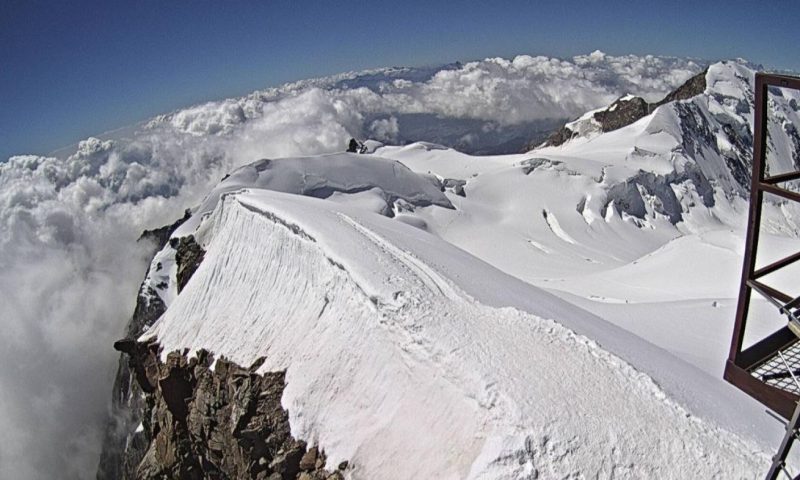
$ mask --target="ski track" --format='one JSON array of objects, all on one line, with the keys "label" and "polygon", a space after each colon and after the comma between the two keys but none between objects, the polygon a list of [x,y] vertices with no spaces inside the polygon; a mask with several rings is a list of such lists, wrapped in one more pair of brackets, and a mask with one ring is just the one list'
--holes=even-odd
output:
[{"label": "ski track", "polygon": [[379,248],[396,259],[398,263],[407,269],[413,275],[409,278],[418,278],[434,293],[438,292],[440,294],[451,300],[456,300],[459,296],[450,284],[443,279],[439,274],[411,254],[400,249],[376,233],[363,226],[347,215],[339,213],[339,216],[349,224],[359,233],[363,235],[370,240]]},{"label": "ski track", "polygon": [[[350,476],[357,479],[390,478],[632,478],[757,478],[769,459],[751,444],[694,417],[668,397],[650,378],[587,339],[554,322],[510,308],[493,308],[475,302],[436,270],[371,230],[362,220],[337,211],[327,202],[253,192],[226,196],[197,233],[207,250],[205,260],[162,318],[146,336],[158,338],[165,350],[206,348],[246,365],[262,355],[268,358],[261,371],[288,369],[283,404],[289,411],[293,434],[323,448],[332,464],[348,459],[353,465]],[[299,225],[309,236],[305,238],[286,225]]]}]

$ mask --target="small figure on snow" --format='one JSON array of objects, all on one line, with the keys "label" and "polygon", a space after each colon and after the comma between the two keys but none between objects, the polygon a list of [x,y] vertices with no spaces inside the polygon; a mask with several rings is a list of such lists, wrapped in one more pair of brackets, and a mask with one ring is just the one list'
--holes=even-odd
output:
[{"label": "small figure on snow", "polygon": [[361,154],[366,153],[367,149],[366,145],[352,137],[349,142],[347,152],[352,153],[357,153]]}]

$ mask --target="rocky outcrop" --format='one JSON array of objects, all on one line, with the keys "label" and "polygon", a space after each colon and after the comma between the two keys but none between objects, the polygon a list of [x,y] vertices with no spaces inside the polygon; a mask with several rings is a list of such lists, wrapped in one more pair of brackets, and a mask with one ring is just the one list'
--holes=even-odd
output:
[{"label": "rocky outcrop", "polygon": [[593,116],[594,120],[599,124],[602,132],[607,132],[615,130],[631,124],[649,114],[651,110],[651,106],[642,97],[623,97],[610,105],[608,109],[596,112]]},{"label": "rocky outcrop", "polygon": [[707,86],[706,77],[708,70],[707,68],[691,78],[675,90],[670,93],[663,99],[652,105],[655,107],[674,101],[688,100],[704,92]]},{"label": "rocky outcrop", "polygon": [[173,232],[191,216],[191,209],[186,209],[183,217],[172,224],[163,226],[152,230],[144,230],[137,241],[149,241],[155,244],[159,250],[165,246]]},{"label": "rocky outcrop", "polygon": [[170,239],[170,246],[176,250],[175,256],[177,267],[176,279],[178,293],[182,290],[197,269],[204,258],[205,252],[199,244],[195,240],[193,235],[183,237]]},{"label": "rocky outcrop", "polygon": [[[687,100],[704,92],[706,88],[707,69],[692,77],[679,87],[667,95],[660,101],[653,103],[649,103],[640,97],[628,96],[620,98],[604,109],[595,112],[590,119],[598,125],[600,132],[613,131],[631,124],[653,112],[657,107],[674,101]],[[568,141],[575,135],[574,131],[567,126],[563,126],[548,137],[542,146],[559,146]]]},{"label": "rocky outcrop", "polygon": [[[135,381],[134,372],[130,370],[124,356],[120,355],[117,372],[112,389],[112,403],[103,441],[103,448],[98,468],[97,479],[110,479],[134,478],[135,469],[143,455],[147,445],[141,432],[136,431],[136,427],[141,421],[141,413],[144,408],[144,396],[139,383]],[[151,287],[143,284],[138,294],[134,312],[126,328],[125,337],[131,339],[137,338],[163,314],[167,307]],[[153,253],[166,245],[170,236],[191,214],[188,209],[182,218],[172,224],[157,229],[144,231],[138,241],[150,241],[154,247]]]},{"label": "rocky outcrop", "polygon": [[[705,71],[690,79],[659,102],[649,104],[639,97],[624,97],[605,109],[596,112],[566,126],[551,137],[550,144],[561,144],[576,135],[568,127],[580,128],[584,132],[594,133],[611,131],[632,123],[650,113],[659,106],[672,102],[664,113],[677,117],[674,123],[681,129],[676,136],[681,141],[670,153],[683,161],[673,163],[675,170],[668,174],[658,174],[641,170],[623,181],[610,185],[601,213],[605,218],[611,207],[617,214],[644,221],[649,217],[664,216],[673,224],[683,221],[686,212],[697,204],[711,208],[715,203],[715,189],[724,195],[746,197],[749,192],[753,145],[751,128],[747,121],[727,112],[705,108],[707,102],[687,101],[705,92],[707,87]],[[740,79],[743,86],[742,95],[726,96],[713,89],[707,95],[720,105],[725,105],[745,118],[750,111],[753,99],[752,92],[747,89],[748,79]],[[634,145],[629,155],[632,160],[656,154]],[[784,131],[791,145],[800,145],[800,137],[793,131],[784,127]],[[526,172],[544,165],[543,161],[532,159],[525,167]],[[780,119],[781,111],[771,113]],[[582,211],[584,205],[579,204],[578,210]],[[774,148],[769,142],[768,151]]]},{"label": "rocky outcrop", "polygon": [[170,352],[163,361],[158,343],[141,343],[131,340],[121,340],[114,347],[128,355],[130,367],[144,396],[142,422],[138,429],[146,442],[146,448],[139,463],[122,478],[145,479],[182,478],[189,479],[251,479],[274,480],[283,479],[322,480],[343,479],[342,471],[348,468],[346,461],[334,468],[326,468],[325,453],[291,436],[287,412],[281,407],[281,398],[285,385],[285,372],[256,373],[264,359],[259,359],[246,369],[222,357],[215,360],[212,354],[202,350],[190,359],[185,352]]},{"label": "rocky outcrop", "polygon": [[351,138],[348,143],[348,147],[346,151],[349,153],[357,153],[362,154],[367,152],[368,150],[367,146],[362,142],[353,138]]},{"label": "rocky outcrop", "polygon": [[[112,413],[106,430],[97,479],[232,479],[247,478],[268,480],[289,479],[316,480],[342,479],[347,463],[328,469],[324,453],[291,437],[287,412],[282,409],[280,401],[285,385],[283,372],[255,373],[263,359],[246,368],[222,358],[215,360],[210,353],[202,351],[190,359],[185,352],[172,352],[162,362],[158,343],[141,343],[136,340],[165,312],[166,306],[155,291],[143,283],[124,339],[115,343],[113,347],[122,353],[113,389]],[[145,232],[140,237],[162,247],[168,243],[175,251],[177,291],[183,289],[203,260],[205,252],[192,236],[168,238],[189,215],[171,225]]]},{"label": "rocky outcrop", "polygon": [[[541,146],[558,146],[563,144],[570,140],[574,136],[575,132],[563,125],[562,127],[550,134]],[[525,147],[521,153],[525,153],[537,147],[538,145],[530,144]]]}]

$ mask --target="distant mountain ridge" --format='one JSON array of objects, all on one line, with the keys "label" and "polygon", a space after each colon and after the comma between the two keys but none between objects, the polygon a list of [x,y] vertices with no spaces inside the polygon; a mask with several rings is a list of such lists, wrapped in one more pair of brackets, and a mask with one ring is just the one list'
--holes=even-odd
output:
[{"label": "distant mountain ridge", "polygon": [[[653,149],[634,146],[629,159],[648,157],[661,158],[671,163],[675,169],[670,175],[662,176],[644,171],[611,189],[608,205],[612,204],[616,210],[643,219],[647,211],[666,215],[675,223],[681,220],[684,209],[670,186],[690,179],[703,204],[713,207],[715,190],[726,196],[747,197],[750,184],[750,172],[752,164],[753,81],[755,72],[746,64],[735,62],[720,62],[712,65],[658,102],[649,103],[638,97],[622,97],[607,107],[589,112],[556,132],[541,146],[540,151],[548,152],[574,144],[583,144],[582,151],[587,151],[597,142],[597,148],[603,149],[601,135],[617,131],[619,136],[625,135],[621,129],[627,127],[634,145],[665,134],[675,141]],[[787,171],[800,169],[800,137],[795,126],[800,119],[797,100],[773,88],[770,101],[768,154],[772,170]],[[638,130],[631,125],[640,121]]]},{"label": "distant mountain ridge", "polygon": [[[620,98],[604,109],[599,109],[584,115],[580,119],[599,126],[600,131],[605,132],[612,131],[628,125],[651,113],[658,106],[678,100],[686,100],[704,92],[706,87],[706,75],[709,69],[705,69],[671,92],[658,102],[650,103],[640,97],[629,95]],[[576,122],[569,123],[548,137],[542,146],[558,146],[568,141],[582,129]],[[538,145],[529,145],[528,151],[534,148]]]}]

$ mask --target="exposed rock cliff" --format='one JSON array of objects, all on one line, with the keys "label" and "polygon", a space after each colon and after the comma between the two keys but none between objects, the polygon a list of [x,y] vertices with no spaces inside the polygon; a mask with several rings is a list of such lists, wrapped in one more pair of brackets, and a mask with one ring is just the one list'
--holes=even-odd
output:
[{"label": "exposed rock cliff", "polygon": [[650,113],[651,105],[640,97],[624,97],[612,103],[608,109],[599,111],[594,113],[593,119],[600,124],[601,131],[606,132],[616,130],[632,123]]},{"label": "exposed rock cliff", "polygon": [[204,258],[205,253],[198,243],[197,244],[193,236],[190,235],[185,237],[170,239],[170,246],[176,250],[175,256],[177,267],[176,277],[178,290],[179,293],[189,280]]},{"label": "exposed rock cliff", "polygon": [[[577,132],[573,124],[580,122],[590,122],[596,125],[598,131],[603,132],[613,131],[631,124],[651,113],[659,106],[678,100],[687,100],[704,92],[706,88],[706,76],[708,69],[692,77],[679,87],[657,102],[649,103],[642,98],[630,95],[618,99],[606,108],[592,112],[592,114],[564,126],[551,134],[543,144],[545,146],[558,146],[570,140]],[[533,149],[536,145],[529,145],[527,150]]]},{"label": "exposed rock cliff", "polygon": [[[136,428],[142,421],[142,414],[145,409],[144,396],[140,383],[136,381],[134,373],[121,354],[113,387],[111,412],[106,429],[97,477],[99,479],[112,479],[135,478],[136,469],[144,454],[147,447],[147,440],[142,431]],[[143,334],[167,309],[157,292],[144,281],[140,289],[135,309],[126,329],[125,339],[134,339]],[[176,259],[181,276],[183,286],[202,260],[202,251],[191,237],[177,242]],[[170,236],[189,216],[188,210],[183,218],[170,225],[143,232],[139,241],[151,241],[159,249],[165,247]]]},{"label": "exposed rock cliff", "polygon": [[168,242],[171,235],[177,228],[191,216],[191,209],[186,209],[183,217],[177,220],[172,224],[163,226],[155,229],[143,231],[138,240],[139,241],[151,241],[160,249]]},{"label": "exposed rock cliff", "polygon": [[289,479],[340,479],[348,464],[342,463],[333,472],[326,470],[325,454],[291,437],[287,412],[281,407],[281,398],[285,385],[284,372],[255,373],[264,360],[258,360],[248,368],[244,368],[222,357],[215,360],[211,353],[202,350],[189,359],[186,352],[170,352],[162,362],[158,343],[139,343],[133,340],[120,340],[114,347],[128,355],[130,368],[143,395],[141,423],[137,428],[146,446],[140,462],[125,472],[129,478],[150,479],[173,478],[200,479],[245,478],[270,480]]},{"label": "exposed rock cliff", "polygon": [[[113,387],[111,411],[105,432],[97,479],[113,479],[132,478],[147,445],[142,432],[135,431],[135,426],[141,422],[141,413],[144,409],[143,394],[139,385],[134,378],[123,355],[121,354]],[[164,303],[151,287],[143,283],[138,295],[135,310],[126,328],[126,338],[138,338],[166,309]],[[184,217],[172,224],[157,229],[144,231],[138,241],[152,241],[157,250],[165,246],[172,232],[190,216],[188,210]]]},{"label": "exposed rock cliff", "polygon": [[[127,329],[126,338],[115,343],[114,347],[122,353],[114,386],[113,414],[108,426],[98,474],[99,479],[211,478],[296,479],[339,479],[348,464],[344,463],[331,471],[325,470],[325,454],[291,437],[287,412],[281,408],[281,397],[285,385],[283,372],[255,373],[262,360],[245,369],[223,358],[215,360],[210,353],[201,350],[196,357],[188,358],[186,352],[171,352],[163,363],[159,357],[160,347],[155,343],[140,343],[136,341],[165,311],[165,305],[157,293],[145,281],[139,294],[135,311]],[[205,252],[192,236],[168,239],[185,218],[174,224],[143,233],[142,237],[174,249],[176,282],[179,291],[185,286],[204,258]]]}]

